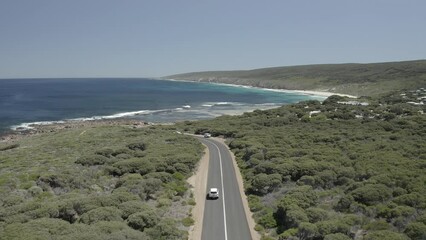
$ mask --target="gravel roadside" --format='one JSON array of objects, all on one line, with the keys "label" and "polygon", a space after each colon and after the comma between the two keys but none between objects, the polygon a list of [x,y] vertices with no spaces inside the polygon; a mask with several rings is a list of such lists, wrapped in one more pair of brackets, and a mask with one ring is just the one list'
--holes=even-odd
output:
[{"label": "gravel roadside", "polygon": [[200,161],[199,165],[194,175],[188,178],[187,182],[192,186],[190,191],[193,191],[196,204],[192,210],[192,217],[195,222],[193,226],[189,229],[189,240],[196,240],[201,239],[204,212],[205,200],[205,195],[207,191],[207,178],[208,174],[209,158],[209,151],[206,145],[205,147],[205,151],[203,156]]}]

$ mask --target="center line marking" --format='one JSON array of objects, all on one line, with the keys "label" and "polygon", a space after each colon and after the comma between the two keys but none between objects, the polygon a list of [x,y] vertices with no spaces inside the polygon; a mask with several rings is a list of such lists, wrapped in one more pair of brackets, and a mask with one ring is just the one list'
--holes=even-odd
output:
[{"label": "center line marking", "polygon": [[225,240],[227,240],[227,231],[226,216],[225,199],[224,187],[223,182],[223,175],[222,164],[222,160],[220,150],[218,146],[212,141],[210,142],[217,148],[219,156],[220,170],[221,174],[221,178],[222,196],[223,211],[224,219],[224,224]]}]

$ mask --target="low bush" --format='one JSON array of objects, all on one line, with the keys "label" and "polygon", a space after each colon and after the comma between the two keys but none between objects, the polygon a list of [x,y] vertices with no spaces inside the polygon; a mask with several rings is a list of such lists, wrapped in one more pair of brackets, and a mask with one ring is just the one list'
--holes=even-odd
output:
[{"label": "low bush", "polygon": [[153,227],[145,230],[146,234],[152,238],[153,239],[163,240],[176,239],[186,239],[187,237],[187,233],[183,231],[178,229],[174,220],[170,219],[165,219],[157,224]]},{"label": "low bush", "polygon": [[333,234],[329,234],[324,236],[324,240],[351,240],[352,238],[344,234],[340,233],[337,233]]},{"label": "low bush", "polygon": [[355,201],[368,205],[372,205],[383,202],[389,199],[392,195],[392,190],[390,189],[386,186],[382,184],[369,184],[358,188],[351,192],[351,194],[353,197]]},{"label": "low bush", "polygon": [[109,160],[108,158],[102,155],[98,155],[94,154],[93,155],[82,157],[77,160],[76,161],[75,163],[84,165],[85,166],[103,165],[104,164]]},{"label": "low bush", "polygon": [[146,159],[137,158],[133,158],[131,159],[127,159],[114,163],[113,165],[116,169],[115,174],[119,175],[123,175],[127,173],[138,173],[142,175],[147,174],[155,170],[154,164],[150,161]]},{"label": "low bush", "polygon": [[193,218],[189,217],[186,218],[185,217],[182,221],[182,224],[186,227],[188,227],[194,225],[195,222]]},{"label": "low bush", "polygon": [[387,239],[385,240],[409,240],[409,238],[405,235],[400,233],[394,232],[387,230],[381,230],[379,231],[373,231],[366,234],[364,238],[366,240]]},{"label": "low bush", "polygon": [[[184,216],[174,216],[175,220],[168,220],[164,217],[171,206],[180,207],[173,203],[171,199],[188,202],[187,185],[186,180],[203,153],[203,148],[199,141],[189,136],[178,136],[173,132],[160,127],[135,129],[127,126],[74,128],[56,132],[36,135],[18,140],[21,147],[8,151],[1,151],[0,178],[0,238],[11,239],[59,239],[63,240],[84,239],[98,240],[111,239],[177,239],[183,239],[187,234],[178,229]],[[59,232],[55,226],[59,225],[63,231]],[[142,228],[152,234],[141,232]],[[162,208],[157,211],[156,206]]]},{"label": "low bush", "polygon": [[259,219],[258,223],[264,227],[267,228],[273,228],[277,226],[277,223],[274,217],[272,209],[271,211],[267,211],[265,215],[264,213],[260,219]]},{"label": "low bush", "polygon": [[280,174],[269,174],[261,173],[253,177],[251,184],[251,192],[262,195],[272,191],[277,188],[281,185],[282,178]]},{"label": "low bush", "polygon": [[311,208],[306,209],[306,213],[308,217],[310,223],[314,223],[325,220],[328,218],[328,211],[327,211],[323,209],[314,207],[309,207]]},{"label": "low bush", "polygon": [[142,142],[134,142],[136,143],[131,143],[126,146],[131,150],[137,151],[136,150],[142,151],[146,150],[146,144]]},{"label": "low bush", "polygon": [[17,143],[13,144],[12,144],[1,146],[0,147],[0,152],[3,151],[10,150],[16,148],[18,148],[20,145]]},{"label": "low bush", "polygon": [[319,234],[321,234],[323,236],[330,234],[339,233],[345,234],[346,235],[350,233],[350,228],[352,227],[339,219],[332,219],[334,220],[329,220],[317,222],[316,225],[318,229]]},{"label": "low bush", "polygon": [[141,201],[126,201],[128,202],[124,202],[119,205],[118,206],[118,210],[119,208],[122,212],[122,218],[125,219],[126,219],[131,215],[138,212],[153,211],[152,207]]},{"label": "low bush", "polygon": [[114,207],[101,207],[89,211],[85,213],[81,216],[80,221],[81,223],[90,224],[101,221],[123,221],[122,217],[121,219],[122,213],[118,208]]}]

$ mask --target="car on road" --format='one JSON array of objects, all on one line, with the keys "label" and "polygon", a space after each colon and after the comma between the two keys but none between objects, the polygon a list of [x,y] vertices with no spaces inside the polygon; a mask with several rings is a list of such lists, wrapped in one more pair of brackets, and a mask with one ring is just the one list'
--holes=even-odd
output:
[{"label": "car on road", "polygon": [[208,198],[211,199],[218,199],[219,197],[219,193],[217,188],[210,188],[210,190],[208,194]]},{"label": "car on road", "polygon": [[209,133],[205,133],[204,136],[204,138],[210,138],[211,136],[211,134]]}]

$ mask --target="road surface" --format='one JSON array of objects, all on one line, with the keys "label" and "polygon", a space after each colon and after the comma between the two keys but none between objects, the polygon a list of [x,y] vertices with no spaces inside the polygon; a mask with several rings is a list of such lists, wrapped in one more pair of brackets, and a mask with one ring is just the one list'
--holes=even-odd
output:
[{"label": "road surface", "polygon": [[204,215],[202,231],[202,240],[248,240],[252,239],[247,221],[246,215],[244,210],[232,160],[229,150],[224,144],[209,138],[199,138],[201,142],[209,148],[210,157],[207,184],[207,191],[211,188],[218,188],[220,196],[218,200],[206,200],[204,211]]}]

